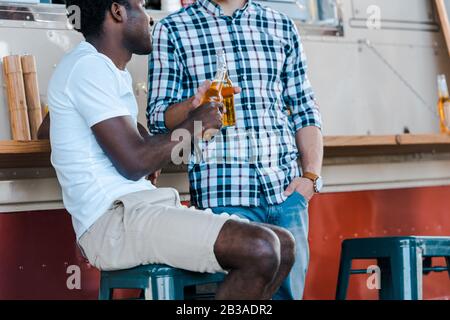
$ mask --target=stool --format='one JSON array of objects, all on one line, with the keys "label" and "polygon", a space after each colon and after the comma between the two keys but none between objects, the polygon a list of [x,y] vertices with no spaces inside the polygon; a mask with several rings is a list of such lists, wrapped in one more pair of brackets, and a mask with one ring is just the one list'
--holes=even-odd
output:
[{"label": "stool", "polygon": [[[381,271],[381,289],[379,293],[381,300],[422,300],[422,281],[423,275],[432,272],[441,272],[448,271],[450,278],[450,237],[412,237],[391,237],[377,238],[351,239],[343,241],[336,295],[336,300],[345,300],[346,298],[350,275],[353,274],[367,274],[367,270],[351,270],[352,260],[357,259],[377,259],[379,267]],[[434,257],[445,257],[447,266],[445,267],[431,267],[431,259]]]},{"label": "stool", "polygon": [[153,264],[139,266],[131,269],[114,271],[101,271],[101,277],[99,295],[99,300],[113,300],[113,289],[142,289],[146,295],[140,297],[154,300],[184,300],[184,287],[222,282],[225,275],[221,273],[209,274],[196,273],[170,267],[166,265],[161,265]]}]

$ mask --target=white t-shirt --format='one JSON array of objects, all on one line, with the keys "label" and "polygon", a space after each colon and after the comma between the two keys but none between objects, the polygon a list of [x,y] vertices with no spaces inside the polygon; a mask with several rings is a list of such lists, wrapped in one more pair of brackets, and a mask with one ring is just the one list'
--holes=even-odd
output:
[{"label": "white t-shirt", "polygon": [[90,43],[82,42],[72,51],[66,55],[56,69],[49,84],[48,95],[51,122],[50,129],[50,137],[52,149],[51,161],[56,171],[59,182],[62,188],[64,205],[71,215],[77,239],[101,216],[105,213],[117,198],[126,194],[156,188],[144,178],[136,182],[127,179],[120,174],[98,144],[92,131],[91,127],[98,123],[111,118],[122,116],[130,116],[137,126],[138,107],[132,88],[132,80],[128,71],[119,70],[108,57],[100,53]]}]

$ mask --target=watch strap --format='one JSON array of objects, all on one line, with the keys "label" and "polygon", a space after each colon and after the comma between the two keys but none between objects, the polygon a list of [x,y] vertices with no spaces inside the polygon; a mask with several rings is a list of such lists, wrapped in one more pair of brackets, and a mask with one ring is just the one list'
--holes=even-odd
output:
[{"label": "watch strap", "polygon": [[309,172],[304,172],[302,176],[303,177],[308,179],[314,182],[316,182],[317,179],[319,179],[319,176],[313,173]]}]

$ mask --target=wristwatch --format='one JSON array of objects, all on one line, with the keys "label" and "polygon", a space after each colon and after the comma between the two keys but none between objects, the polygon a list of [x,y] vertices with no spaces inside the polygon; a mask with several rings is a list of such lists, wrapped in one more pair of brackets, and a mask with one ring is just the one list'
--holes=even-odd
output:
[{"label": "wristwatch", "polygon": [[316,193],[320,193],[323,187],[323,179],[322,177],[310,172],[304,172],[302,177],[311,180],[314,184],[314,190]]}]

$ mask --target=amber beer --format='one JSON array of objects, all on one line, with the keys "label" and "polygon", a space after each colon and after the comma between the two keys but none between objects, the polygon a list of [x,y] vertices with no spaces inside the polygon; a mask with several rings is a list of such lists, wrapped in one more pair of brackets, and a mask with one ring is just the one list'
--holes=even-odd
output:
[{"label": "amber beer", "polygon": [[223,97],[223,102],[225,110],[224,112],[223,119],[223,126],[226,127],[234,126],[236,125],[236,121],[234,101],[234,89],[232,81],[229,78],[227,72],[225,81],[221,92]]},{"label": "amber beer", "polygon": [[215,78],[213,80],[210,88],[202,99],[201,104],[212,102],[224,103],[223,126],[225,127],[234,126],[236,123],[235,117],[234,98],[234,90],[232,81],[229,79],[227,67],[225,59],[225,55],[223,51],[219,51],[217,55],[217,70]]},{"label": "amber beer", "polygon": [[215,102],[222,103],[223,101],[222,91],[223,83],[222,81],[216,81],[216,79],[215,78],[212,82],[210,87],[201,101],[201,104],[203,104],[211,102]]},{"label": "amber beer", "polygon": [[438,109],[440,121],[440,129],[441,133],[450,133],[450,102],[449,93],[448,89],[445,75],[438,75],[438,88],[439,92]]}]

